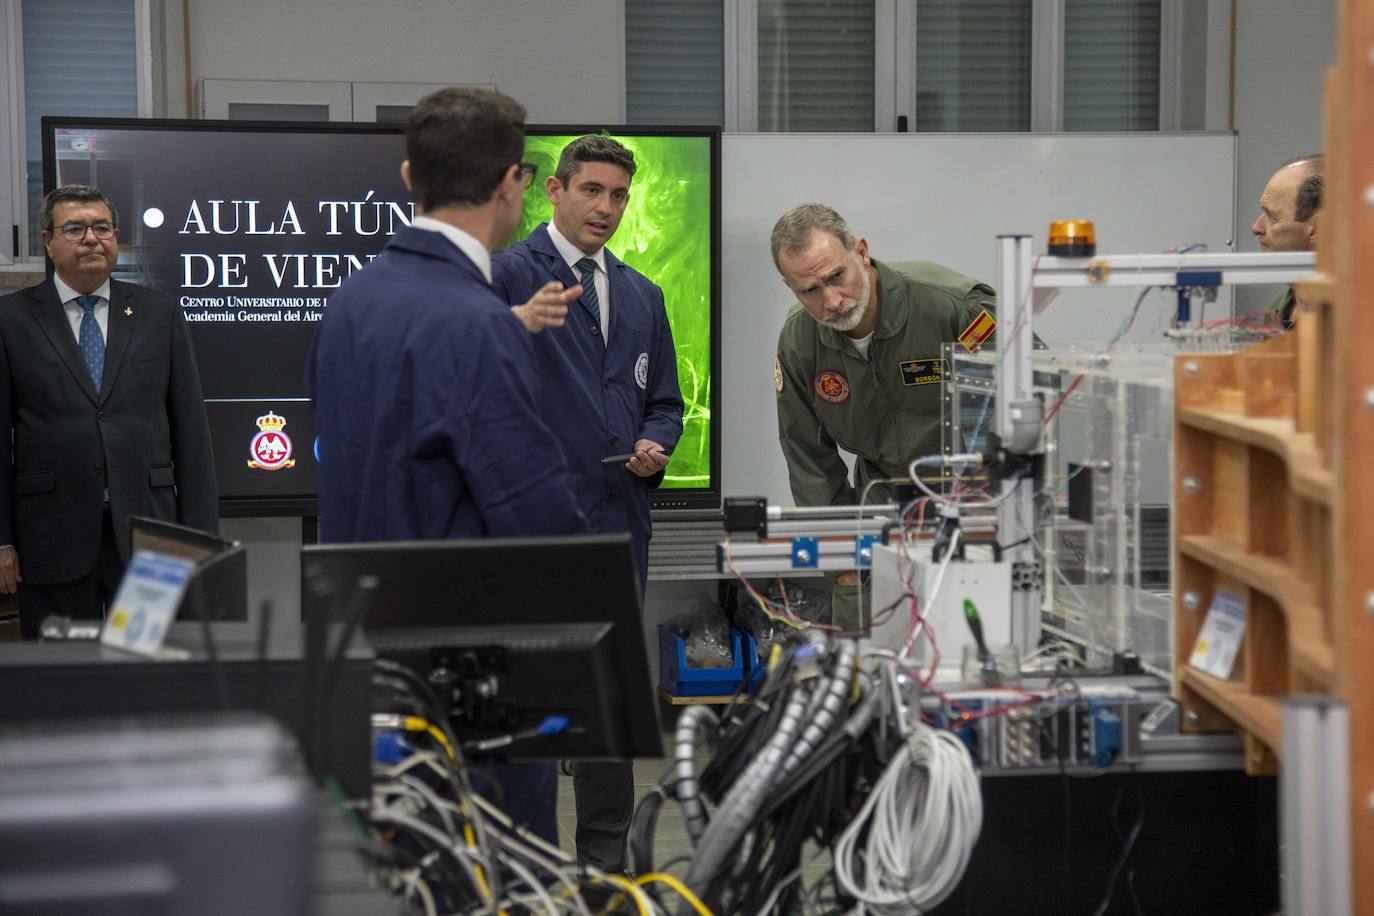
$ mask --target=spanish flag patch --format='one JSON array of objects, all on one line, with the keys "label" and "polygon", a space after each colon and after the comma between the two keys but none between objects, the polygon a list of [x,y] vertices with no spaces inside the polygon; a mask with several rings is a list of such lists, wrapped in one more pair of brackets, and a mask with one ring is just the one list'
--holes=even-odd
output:
[{"label": "spanish flag patch", "polygon": [[987,309],[982,309],[966,329],[956,338],[965,348],[969,352],[974,352],[993,334],[996,328],[996,321]]}]

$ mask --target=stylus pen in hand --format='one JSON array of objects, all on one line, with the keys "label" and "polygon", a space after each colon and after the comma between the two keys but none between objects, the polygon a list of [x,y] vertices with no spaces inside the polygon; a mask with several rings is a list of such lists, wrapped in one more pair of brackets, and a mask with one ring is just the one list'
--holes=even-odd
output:
[{"label": "stylus pen in hand", "polygon": [[629,454],[616,455],[605,457],[601,459],[601,465],[605,466],[626,464],[634,457],[634,453],[627,453]]}]

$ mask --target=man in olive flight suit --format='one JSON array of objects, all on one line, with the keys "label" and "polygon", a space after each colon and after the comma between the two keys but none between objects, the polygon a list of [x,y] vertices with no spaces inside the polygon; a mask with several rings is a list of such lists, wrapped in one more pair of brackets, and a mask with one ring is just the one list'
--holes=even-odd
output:
[{"label": "man in olive flight suit", "polygon": [[[941,382],[949,370],[941,356],[942,344],[957,340],[971,350],[990,339],[994,329],[995,292],[991,287],[933,262],[880,263],[870,257],[866,239],[856,238],[841,216],[828,206],[811,203],[794,208],[777,221],[771,239],[772,257],[783,279],[800,301],[790,310],[780,334],[774,369],[780,442],[788,465],[792,493],[798,506],[874,503],[888,500],[888,489],[878,484],[864,497],[869,481],[907,477],[910,460],[941,451]],[[831,620],[846,629],[857,627],[858,574],[848,571],[836,579]],[[857,455],[853,485],[838,447]]]}]

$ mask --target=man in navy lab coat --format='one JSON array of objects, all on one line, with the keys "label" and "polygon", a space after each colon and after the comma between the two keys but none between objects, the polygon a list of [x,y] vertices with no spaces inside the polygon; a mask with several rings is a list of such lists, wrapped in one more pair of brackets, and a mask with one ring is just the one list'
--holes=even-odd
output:
[{"label": "man in navy lab coat", "polygon": [[[543,420],[532,337],[490,287],[491,251],[505,246],[518,222],[532,169],[522,164],[525,109],[514,100],[486,90],[447,88],[420,100],[410,116],[406,130],[407,158],[400,171],[415,200],[415,218],[369,266],[351,276],[331,298],[307,362],[307,387],[314,403],[319,441],[320,536],[324,542],[460,538],[585,533],[587,529],[558,440]],[[556,843],[556,776],[552,763],[498,769],[505,806],[511,815]]]},{"label": "man in navy lab coat", "polygon": [[[578,504],[594,531],[631,533],[643,590],[651,532],[649,492],[659,484],[682,431],[683,404],[677,377],[675,353],[661,289],[605,249],[625,214],[636,165],[631,151],[607,136],[591,135],[574,140],[563,150],[554,176],[547,178],[545,190],[554,206],[553,222],[539,225],[524,242],[494,256],[494,289],[510,303],[527,303],[515,310],[532,330],[543,328],[531,338],[537,355],[545,415],[570,462]],[[633,805],[632,765],[628,761],[575,764],[578,857],[608,871],[624,870],[625,840]],[[581,297],[564,308],[558,289],[581,286]],[[626,464],[601,465],[602,457],[633,454]],[[542,305],[540,295],[557,301]]]}]

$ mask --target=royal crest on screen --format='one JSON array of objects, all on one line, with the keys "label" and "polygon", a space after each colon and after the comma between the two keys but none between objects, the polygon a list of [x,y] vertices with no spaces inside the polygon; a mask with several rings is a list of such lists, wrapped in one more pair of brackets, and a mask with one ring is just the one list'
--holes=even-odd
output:
[{"label": "royal crest on screen", "polygon": [[255,419],[259,431],[252,439],[250,445],[250,458],[247,463],[249,468],[273,471],[281,469],[294,467],[296,462],[291,458],[292,446],[290,438],[283,430],[287,420],[269,410],[267,414]]}]

